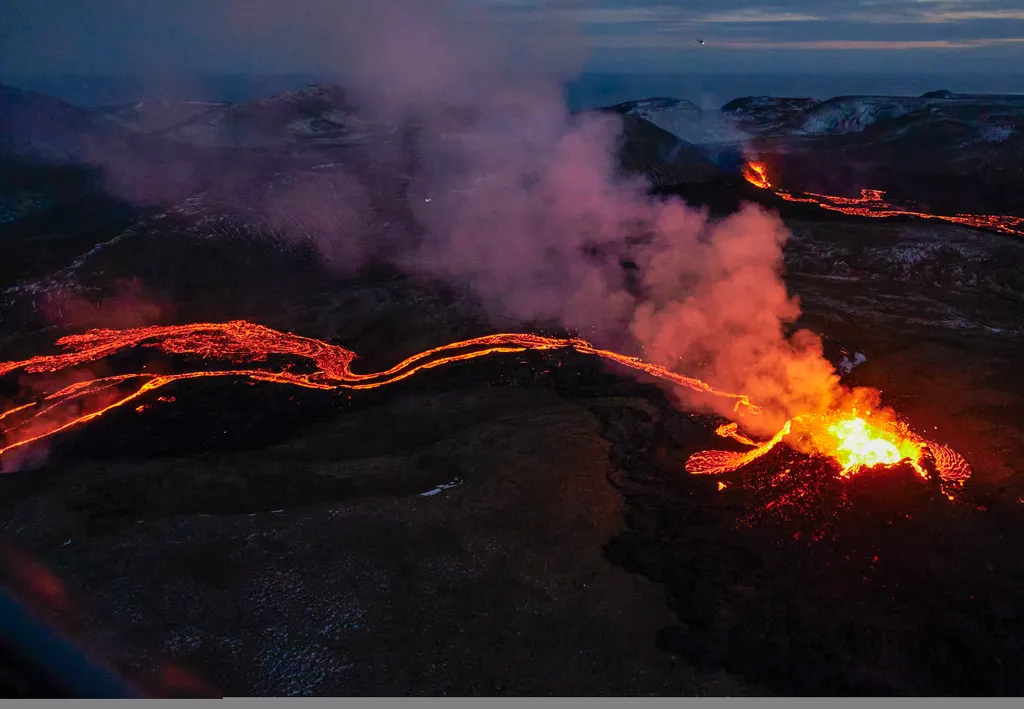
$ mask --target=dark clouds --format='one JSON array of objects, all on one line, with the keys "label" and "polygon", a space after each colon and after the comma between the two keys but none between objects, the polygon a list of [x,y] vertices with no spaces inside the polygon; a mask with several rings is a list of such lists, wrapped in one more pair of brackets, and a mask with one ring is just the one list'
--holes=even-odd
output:
[{"label": "dark clouds", "polygon": [[[570,59],[558,58],[559,72],[580,65],[583,50],[589,53],[592,68],[627,70],[797,70],[838,68],[854,60],[861,69],[892,69],[895,60],[903,71],[956,70],[1005,71],[1024,64],[1024,5],[1018,0],[690,0],[683,4],[662,0],[477,0],[476,7],[496,21],[488,24],[464,11],[451,22],[503,28],[514,34],[521,25],[530,25],[529,37],[546,30]],[[289,0],[287,16],[267,10],[276,4],[265,0],[102,0],[5,0],[0,31],[0,74],[15,76],[63,73],[232,73],[337,72],[343,70],[345,18],[325,4],[308,0]],[[258,31],[233,32],[230,18],[259,17],[261,11],[275,20]],[[438,6],[437,0],[423,0],[424,8]],[[388,0],[365,4],[385,9]],[[696,38],[704,38],[707,45],[698,47]]]}]

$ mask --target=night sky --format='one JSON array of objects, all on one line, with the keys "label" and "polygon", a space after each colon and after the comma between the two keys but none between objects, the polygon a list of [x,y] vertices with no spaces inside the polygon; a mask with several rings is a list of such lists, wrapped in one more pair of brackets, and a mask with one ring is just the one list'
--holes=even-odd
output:
[{"label": "night sky", "polygon": [[[568,28],[564,41],[585,47],[586,70],[630,72],[785,72],[886,71],[935,72],[966,71],[990,73],[1021,71],[1024,66],[1024,3],[1020,0],[689,0],[673,3],[655,0],[476,0],[491,22],[517,36],[530,36],[528,29]],[[336,27],[358,23],[352,0],[289,0],[275,3],[270,0],[3,0],[0,12],[0,78],[63,74],[240,73],[343,72],[333,47]],[[467,26],[480,20],[468,15],[462,20]],[[284,9],[289,13],[285,21],[276,14]]]}]

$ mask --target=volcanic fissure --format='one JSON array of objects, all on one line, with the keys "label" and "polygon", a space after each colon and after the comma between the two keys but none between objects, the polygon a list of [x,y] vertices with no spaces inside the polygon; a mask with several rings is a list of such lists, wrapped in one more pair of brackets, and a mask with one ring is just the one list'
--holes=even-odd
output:
[{"label": "volcanic fissure", "polygon": [[[0,363],[0,377],[17,372],[42,375],[68,371],[132,348],[151,348],[166,354],[238,364],[224,369],[199,369],[169,374],[139,372],[82,379],[0,412],[4,427],[0,456],[10,458],[18,451],[71,428],[83,425],[175,381],[231,376],[320,390],[363,390],[387,386],[427,369],[487,356],[530,351],[570,349],[646,375],[709,398],[731,400],[736,421],[720,426],[715,433],[748,446],[746,451],[707,450],[692,455],[684,466],[690,474],[715,475],[739,470],[786,441],[804,453],[831,458],[845,478],[864,468],[909,463],[922,478],[937,477],[948,496],[970,476],[970,468],[961,456],[944,445],[921,438],[891,411],[839,405],[826,413],[804,413],[791,418],[770,438],[760,443],[740,431],[744,422],[761,416],[760,408],[744,394],[721,391],[698,379],[685,376],[634,357],[599,348],[582,339],[549,337],[525,333],[501,333],[447,344],[412,355],[385,371],[365,373],[351,371],[356,355],[353,351],[319,340],[283,332],[242,320],[218,323],[142,327],[122,330],[97,329],[59,339],[60,353]],[[292,363],[278,368],[241,366],[267,362],[270,357],[291,357],[315,365],[314,369],[300,372]]]}]

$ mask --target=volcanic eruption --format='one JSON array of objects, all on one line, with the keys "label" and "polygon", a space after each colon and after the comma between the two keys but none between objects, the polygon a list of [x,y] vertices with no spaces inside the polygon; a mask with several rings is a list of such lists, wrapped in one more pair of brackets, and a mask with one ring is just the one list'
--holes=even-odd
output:
[{"label": "volcanic eruption", "polygon": [[[82,380],[0,412],[4,427],[0,456],[10,456],[16,450],[91,421],[175,381],[212,377],[239,378],[323,390],[361,390],[387,386],[424,370],[487,356],[528,351],[571,349],[650,376],[699,395],[730,401],[739,420],[762,415],[756,404],[743,394],[721,391],[700,380],[687,377],[641,359],[598,348],[583,339],[548,337],[525,333],[501,333],[443,345],[410,356],[385,371],[361,373],[352,372],[355,352],[326,342],[276,330],[244,321],[144,327],[121,330],[97,329],[57,340],[63,352],[0,363],[0,377],[19,371],[29,374],[50,374],[71,370],[133,348],[150,348],[166,354],[235,364],[224,368],[199,368],[172,374],[137,372]],[[889,412],[849,410],[800,415],[789,420],[772,438],[760,443],[740,432],[740,423],[723,424],[715,433],[750,447],[746,452],[706,451],[693,454],[685,465],[691,474],[714,475],[740,469],[796,435],[795,448],[831,459],[847,477],[861,468],[907,462],[926,479],[930,464],[944,483],[961,484],[971,473],[965,461],[951,449],[919,437]],[[279,368],[240,366],[267,362],[270,357],[285,357],[307,363],[307,371],[300,371],[291,364]]]},{"label": "volcanic eruption", "polygon": [[[752,205],[720,221],[678,200],[653,198],[646,180],[623,174],[617,159],[622,122],[604,113],[573,114],[566,107],[558,74],[574,59],[542,42],[525,55],[519,35],[507,45],[466,27],[462,4],[402,1],[388,3],[388,12],[355,2],[317,4],[315,29],[337,28],[327,44],[351,70],[351,98],[359,117],[402,128],[403,149],[417,156],[405,168],[400,219],[389,213],[385,226],[363,217],[318,220],[326,226],[308,236],[323,257],[350,274],[377,255],[409,275],[440,280],[473,293],[490,316],[518,323],[546,323],[572,333],[587,333],[588,340],[513,333],[492,335],[425,350],[380,373],[353,373],[354,351],[245,321],[92,330],[58,339],[59,353],[0,363],[0,376],[49,377],[30,394],[23,392],[2,415],[4,458],[63,431],[85,424],[173,382],[209,377],[238,378],[323,390],[377,388],[442,365],[500,353],[570,349],[664,381],[681,395],[683,406],[710,410],[734,423],[718,432],[749,450],[697,452],[685,466],[693,474],[719,474],[738,469],[785,442],[802,452],[827,458],[846,476],[863,467],[909,462],[923,475],[932,467],[946,484],[965,480],[967,466],[954,452],[916,436],[869,392],[843,388],[815,333],[794,328],[801,310],[781,277],[781,255],[788,233],[779,219]],[[145,371],[99,375],[83,372],[87,365],[104,366],[120,351],[153,350],[192,362],[217,362],[172,373]],[[269,214],[282,209],[330,215],[364,202],[347,192],[317,192],[300,181],[282,204],[262,205]],[[331,183],[355,184],[358,196],[372,192],[357,170],[332,172]],[[269,9],[256,25],[272,31],[292,17]],[[765,166],[752,164],[745,174],[758,186],[772,188]],[[536,66],[552,52],[559,57],[554,71]],[[639,350],[644,359],[618,353],[624,346]],[[245,21],[236,30],[249,34],[260,30]]]},{"label": "volcanic eruption", "polygon": [[742,170],[744,176],[747,181],[756,186],[762,188],[769,189],[773,186],[767,176],[767,167],[764,163],[758,162],[749,162],[744,165]]},{"label": "volcanic eruption", "polygon": [[759,161],[749,161],[743,166],[742,173],[747,182],[759,188],[770,190],[784,200],[790,202],[811,204],[823,209],[856,217],[880,218],[909,217],[938,220],[980,229],[984,229],[1015,236],[1024,236],[1024,217],[1005,215],[967,214],[944,215],[917,211],[902,208],[885,199],[885,191],[876,189],[861,189],[860,197],[846,197],[808,192],[795,192],[775,188],[768,174],[768,165]]}]

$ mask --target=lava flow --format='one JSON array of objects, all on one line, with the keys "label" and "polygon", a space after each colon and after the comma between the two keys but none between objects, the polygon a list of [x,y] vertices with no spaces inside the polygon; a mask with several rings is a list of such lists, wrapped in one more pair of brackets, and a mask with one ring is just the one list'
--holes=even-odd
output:
[{"label": "lava flow", "polygon": [[768,189],[772,188],[772,184],[767,176],[767,168],[763,163],[757,162],[749,162],[743,166],[743,174],[746,180],[759,188]]},{"label": "lava flow", "polygon": [[903,209],[885,200],[884,190],[862,189],[860,197],[854,198],[826,195],[810,192],[797,193],[775,189],[767,173],[767,166],[760,162],[748,162],[743,168],[744,178],[756,187],[771,190],[782,199],[791,202],[812,204],[824,209],[854,216],[876,218],[911,217],[939,220],[981,229],[986,229],[1017,236],[1024,236],[1024,217],[975,214],[942,215]]},{"label": "lava flow", "polygon": [[[213,377],[244,378],[321,390],[356,390],[377,388],[403,380],[423,370],[500,353],[569,349],[606,360],[703,395],[731,399],[738,417],[759,415],[760,411],[745,395],[721,391],[698,379],[686,377],[637,358],[597,348],[583,339],[546,337],[527,333],[495,334],[447,344],[420,352],[379,373],[353,373],[354,352],[326,342],[280,331],[244,321],[149,327],[122,330],[98,329],[58,339],[59,353],[0,363],[0,378],[16,372],[50,375],[111,357],[122,349],[151,348],[167,354],[233,363],[226,367],[200,368],[170,375],[141,372],[82,379],[32,401],[20,403],[0,413],[5,428],[0,433],[0,456],[100,417],[174,381]],[[944,482],[961,483],[971,474],[966,462],[950,448],[919,438],[893,416],[855,411],[817,415],[807,414],[790,419],[770,440],[759,443],[741,433],[737,423],[723,425],[716,433],[749,447],[745,452],[708,450],[691,455],[685,467],[692,474],[722,474],[744,467],[789,438],[797,450],[833,459],[844,477],[864,467],[908,462],[924,477],[929,477],[929,467]],[[306,362],[306,372],[292,365],[247,367],[240,364],[267,363],[271,357],[286,357]]]}]

